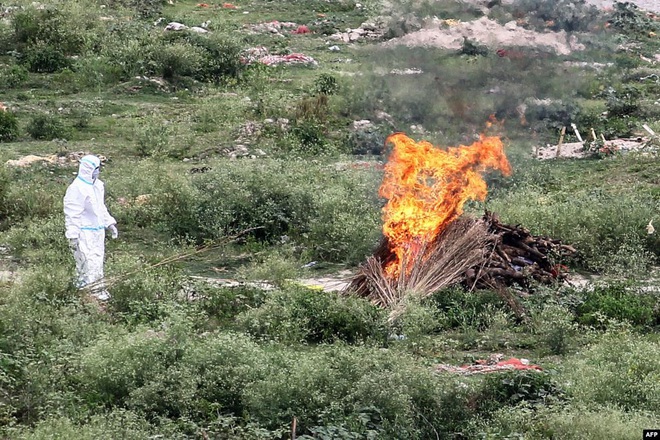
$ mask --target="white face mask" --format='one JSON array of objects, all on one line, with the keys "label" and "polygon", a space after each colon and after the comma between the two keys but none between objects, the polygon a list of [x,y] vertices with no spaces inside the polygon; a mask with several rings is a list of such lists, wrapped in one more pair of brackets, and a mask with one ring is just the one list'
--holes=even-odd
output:
[{"label": "white face mask", "polygon": [[92,174],[92,180],[94,181],[98,178],[100,171],[100,169],[99,168],[95,168]]}]

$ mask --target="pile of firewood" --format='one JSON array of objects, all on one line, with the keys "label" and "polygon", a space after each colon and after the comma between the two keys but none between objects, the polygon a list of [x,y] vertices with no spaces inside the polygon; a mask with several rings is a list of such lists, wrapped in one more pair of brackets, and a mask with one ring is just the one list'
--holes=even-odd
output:
[{"label": "pile of firewood", "polygon": [[501,292],[516,284],[527,290],[534,282],[548,284],[565,279],[565,267],[557,262],[576,253],[575,249],[556,239],[533,235],[523,227],[502,224],[495,213],[486,212],[482,219],[462,217],[454,221],[432,242],[426,244],[418,257],[408,264],[413,264],[404,269],[398,279],[388,279],[383,269],[396,258],[385,237],[371,256],[352,279],[344,292],[368,298],[378,305],[386,307],[396,305],[407,292],[416,291],[419,296],[429,295],[445,286],[459,284],[470,290],[477,289],[492,289]]},{"label": "pile of firewood", "polygon": [[488,230],[494,237],[490,251],[479,266],[471,267],[465,274],[464,285],[470,288],[483,288],[498,289],[516,284],[527,289],[533,281],[543,284],[549,284],[565,278],[566,267],[555,262],[576,255],[576,250],[557,239],[532,235],[530,231],[518,225],[514,226],[501,223],[497,215],[487,211],[482,219],[488,226]]}]

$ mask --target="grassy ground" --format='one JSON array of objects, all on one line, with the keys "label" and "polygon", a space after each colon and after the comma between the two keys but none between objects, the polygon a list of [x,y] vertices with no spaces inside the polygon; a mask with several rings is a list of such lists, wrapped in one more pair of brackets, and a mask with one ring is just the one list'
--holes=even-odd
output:
[{"label": "grassy ground", "polygon": [[[386,48],[371,42],[340,43],[324,35],[354,27],[383,13],[388,37],[415,30],[415,16],[469,19],[482,13],[463,4],[410,2],[388,7],[375,2],[303,0],[237,2],[238,10],[184,0],[173,3],[117,1],[101,4],[84,0],[46,3],[44,11],[25,1],[0,21],[0,98],[12,116],[0,118],[0,160],[83,151],[103,155],[108,208],[119,221],[120,239],[107,242],[107,276],[130,274],[112,286],[112,299],[102,311],[72,287],[73,264],[63,235],[62,196],[77,167],[43,163],[0,170],[0,218],[2,250],[0,288],[0,438],[205,438],[268,439],[289,438],[292,419],[297,418],[297,438],[337,439],[516,438],[534,439],[637,438],[658,420],[660,299],[654,272],[660,253],[659,233],[647,233],[648,222],[660,222],[660,170],[656,153],[538,162],[531,153],[536,145],[556,141],[560,126],[575,122],[610,137],[642,135],[644,122],[660,133],[659,84],[648,59],[660,52],[659,25],[641,13],[582,16],[587,50],[562,57],[539,50],[521,50],[522,58],[499,57],[492,48],[476,50]],[[567,263],[570,271],[597,275],[600,282],[587,288],[565,286],[535,287],[532,292],[515,292],[525,313],[517,316],[495,292],[441,291],[422,303],[411,303],[397,323],[387,324],[385,313],[364,301],[301,287],[291,281],[356,268],[379,240],[381,200],[377,196],[385,135],[401,130],[444,146],[472,142],[492,113],[497,117],[515,173],[509,178],[488,175],[489,199],[467,210],[477,216],[487,207],[505,220],[574,244],[580,255]],[[545,371],[467,377],[434,372],[436,363],[464,364],[494,353],[529,359]],[[524,1],[490,12],[500,22],[525,18],[527,27],[546,30],[549,12],[556,26],[576,25],[560,8],[532,8]],[[314,57],[319,64],[270,67],[240,63],[241,51],[258,45],[280,54],[301,52]],[[274,20],[309,25],[312,35],[249,33],[244,26]],[[233,242],[163,267],[157,262],[210,245],[248,228],[259,228]],[[275,289],[217,287],[192,276],[269,282]],[[212,35],[162,32],[169,20],[195,27],[208,20]],[[395,75],[392,69],[420,68],[421,75]],[[353,120],[371,119],[372,127],[354,130]],[[606,64],[593,70],[580,62]]]}]

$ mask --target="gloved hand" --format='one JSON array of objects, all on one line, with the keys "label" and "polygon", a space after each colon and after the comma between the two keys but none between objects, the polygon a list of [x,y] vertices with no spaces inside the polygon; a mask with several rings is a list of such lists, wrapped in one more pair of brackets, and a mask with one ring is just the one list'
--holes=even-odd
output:
[{"label": "gloved hand", "polygon": [[111,225],[108,228],[111,233],[111,238],[114,239],[118,238],[118,230],[115,224]]},{"label": "gloved hand", "polygon": [[69,244],[69,248],[73,251],[74,251],[78,250],[79,246],[79,239],[77,238],[69,238],[68,240]]}]

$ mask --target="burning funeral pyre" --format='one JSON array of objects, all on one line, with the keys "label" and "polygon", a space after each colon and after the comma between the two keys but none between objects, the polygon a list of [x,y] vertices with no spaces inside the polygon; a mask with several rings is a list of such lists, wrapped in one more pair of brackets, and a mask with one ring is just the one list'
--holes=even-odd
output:
[{"label": "burning funeral pyre", "polygon": [[481,173],[491,169],[509,176],[511,167],[504,153],[503,145],[499,137],[482,135],[475,144],[442,150],[425,141],[416,142],[402,133],[395,133],[387,139],[393,146],[379,194],[388,200],[383,210],[383,238],[372,256],[368,257],[345,291],[369,298],[374,304],[392,308],[391,319],[395,319],[403,310],[406,295],[426,296],[450,285],[463,284],[467,289],[488,288],[502,292],[514,284],[527,288],[532,280],[543,283],[550,283],[564,277],[563,266],[553,264],[553,258],[575,253],[573,248],[550,238],[535,236],[522,227],[502,224],[496,215],[488,212],[479,220],[462,215],[464,204],[469,200],[484,201],[488,189]]}]

